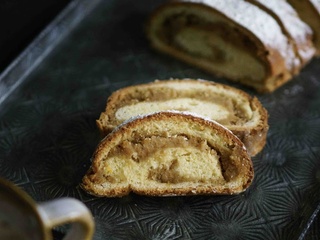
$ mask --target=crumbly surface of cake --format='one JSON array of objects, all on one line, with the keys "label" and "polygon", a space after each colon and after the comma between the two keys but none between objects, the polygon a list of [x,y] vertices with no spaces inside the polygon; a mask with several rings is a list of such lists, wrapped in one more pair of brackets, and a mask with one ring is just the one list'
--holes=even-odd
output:
[{"label": "crumbly surface of cake", "polygon": [[83,179],[82,187],[91,194],[98,196],[116,197],[126,195],[132,192],[145,195],[161,196],[174,195],[215,194],[234,194],[242,192],[251,184],[253,176],[253,169],[251,160],[242,142],[226,128],[216,122],[189,113],[173,111],[164,111],[135,117],[120,125],[111,133],[102,140],[93,156],[91,167]]}]

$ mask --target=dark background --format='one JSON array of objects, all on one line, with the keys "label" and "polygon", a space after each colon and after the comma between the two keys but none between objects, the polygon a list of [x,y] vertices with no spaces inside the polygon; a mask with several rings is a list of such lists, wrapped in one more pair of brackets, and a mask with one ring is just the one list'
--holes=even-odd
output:
[{"label": "dark background", "polygon": [[[270,126],[268,141],[264,151],[253,160],[256,167],[256,179],[254,185],[243,195],[234,196],[175,198],[147,198],[133,195],[120,201],[91,198],[76,190],[80,179],[67,176],[80,176],[88,165],[97,140],[95,121],[104,105],[106,98],[111,92],[128,85],[145,83],[156,79],[167,79],[171,77],[182,77],[201,78],[226,83],[223,79],[215,78],[174,60],[152,52],[147,47],[140,27],[148,13],[154,8],[155,1],[136,1],[134,5],[131,0],[106,1],[85,24],[77,29],[49,59],[13,94],[5,109],[0,111],[0,161],[0,175],[18,184],[36,200],[42,201],[63,196],[82,198],[93,213],[96,221],[96,239],[104,239],[107,234],[112,238],[156,238],[163,234],[167,237],[214,236],[214,231],[226,233],[220,229],[228,229],[226,237],[241,234],[257,238],[265,236],[275,239],[296,239],[305,236],[304,240],[319,239],[320,225],[319,206],[320,186],[319,176],[320,98],[320,59],[315,59],[293,80],[270,95],[258,96],[270,114],[269,122]],[[0,73],[13,61],[71,0],[0,0]],[[61,240],[63,234],[59,232],[54,232],[54,240]],[[309,221],[315,216],[312,226]]]},{"label": "dark background", "polygon": [[48,24],[52,21],[71,0],[0,0],[0,27],[1,31],[0,38],[0,74],[32,41],[45,27]]}]

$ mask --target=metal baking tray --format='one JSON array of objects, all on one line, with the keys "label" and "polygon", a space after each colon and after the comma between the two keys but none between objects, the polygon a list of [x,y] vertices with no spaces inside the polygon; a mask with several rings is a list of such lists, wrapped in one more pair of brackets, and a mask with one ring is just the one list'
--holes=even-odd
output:
[{"label": "metal baking tray", "polygon": [[[260,95],[245,87],[208,74],[150,49],[144,34],[145,23],[152,10],[164,1],[96,0],[92,1],[78,0],[71,3],[0,76],[0,176],[9,179],[29,193],[37,202],[67,196],[79,199],[87,205],[93,213],[96,224],[94,239],[288,239],[320,239],[320,234],[320,74],[320,59],[314,59],[291,81],[271,94]],[[253,158],[255,174],[254,182],[247,191],[239,195],[227,196],[153,197],[138,196],[134,194],[121,198],[98,198],[87,194],[78,186],[90,163],[90,158],[100,139],[95,123],[111,92],[129,85],[148,82],[158,79],[172,78],[199,78],[222,83],[241,88],[250,94],[258,97],[268,111],[270,128],[267,143],[263,151]],[[55,229],[55,238],[60,239],[68,226]]]}]

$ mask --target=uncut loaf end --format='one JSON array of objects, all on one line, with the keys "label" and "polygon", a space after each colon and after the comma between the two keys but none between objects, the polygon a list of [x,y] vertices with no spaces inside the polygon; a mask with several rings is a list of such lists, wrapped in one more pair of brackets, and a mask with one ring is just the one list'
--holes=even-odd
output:
[{"label": "uncut loaf end", "polygon": [[[262,9],[260,5],[249,3],[259,1],[231,0],[177,0],[167,2],[152,12],[146,28],[146,35],[152,47],[160,52],[168,55],[203,70],[216,76],[220,76],[233,81],[239,82],[254,89],[259,92],[264,93],[272,92],[294,77],[309,60],[314,56],[315,50],[311,41],[310,28],[299,19],[297,14],[291,14],[294,10],[286,4],[288,11],[284,11],[288,17],[276,18],[278,11],[272,11],[269,5]],[[288,24],[283,20],[279,25],[280,21],[289,17],[302,25],[298,36],[293,35],[297,32],[297,24]],[[285,29],[289,25],[291,29]],[[292,25],[296,26],[294,30]],[[268,7],[269,11],[265,11]],[[299,38],[299,42],[295,41]]]}]

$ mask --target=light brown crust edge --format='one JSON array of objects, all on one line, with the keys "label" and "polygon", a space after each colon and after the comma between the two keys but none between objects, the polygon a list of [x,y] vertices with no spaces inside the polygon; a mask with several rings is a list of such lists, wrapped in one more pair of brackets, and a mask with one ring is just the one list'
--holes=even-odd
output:
[{"label": "light brown crust edge", "polygon": [[260,120],[258,125],[257,125],[253,128],[249,129],[246,131],[239,131],[233,130],[232,132],[243,142],[247,149],[250,156],[254,156],[258,154],[264,147],[266,143],[267,135],[269,129],[268,120],[268,114],[267,110],[263,107],[259,100],[255,97],[253,97],[250,102],[253,109],[257,109],[259,113],[260,117]]}]

